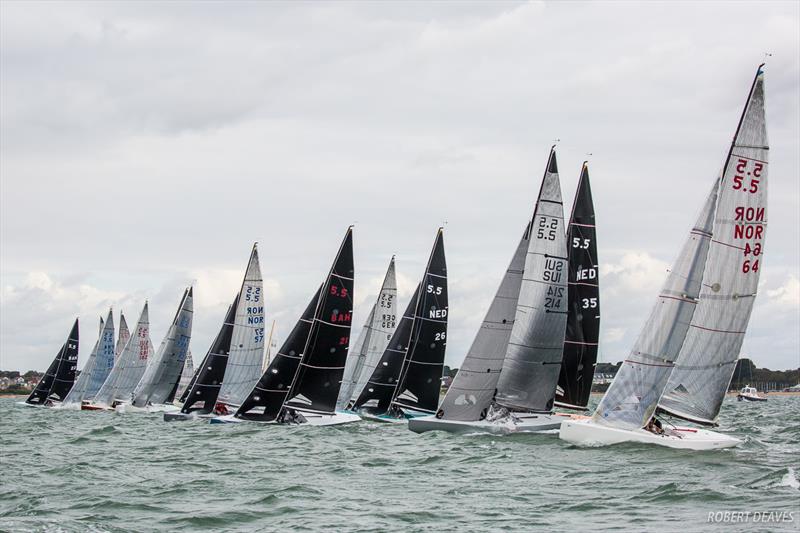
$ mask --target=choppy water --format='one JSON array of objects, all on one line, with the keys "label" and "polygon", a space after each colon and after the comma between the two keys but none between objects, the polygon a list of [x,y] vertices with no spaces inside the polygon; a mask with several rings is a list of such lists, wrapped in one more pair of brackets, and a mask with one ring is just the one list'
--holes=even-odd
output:
[{"label": "choppy water", "polygon": [[[212,425],[202,422],[164,423],[160,414],[119,414],[26,408],[7,398],[0,399],[0,529],[11,531],[489,531],[568,531],[603,530],[674,531],[797,530],[800,523],[800,397],[773,397],[766,403],[752,404],[726,400],[720,425],[746,442],[736,449],[712,452],[685,452],[644,445],[623,445],[592,449],[574,448],[553,435],[459,436],[440,433],[413,434],[403,426],[363,422],[355,425],[324,428],[300,427],[266,427],[252,424]],[[707,524],[709,511],[793,512],[793,523],[753,523],[752,514],[747,524]]]}]

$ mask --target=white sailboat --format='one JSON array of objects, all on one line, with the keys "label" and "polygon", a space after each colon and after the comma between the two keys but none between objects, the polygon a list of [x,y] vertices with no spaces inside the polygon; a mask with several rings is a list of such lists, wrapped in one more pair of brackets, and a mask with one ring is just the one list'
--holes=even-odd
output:
[{"label": "white sailboat", "polygon": [[109,310],[106,320],[100,319],[100,325],[99,336],[88,359],[75,384],[63,402],[62,407],[79,409],[83,402],[93,399],[108,376],[114,364],[114,324],[112,310]]},{"label": "white sailboat", "polygon": [[192,286],[184,291],[176,314],[157,352],[149,360],[144,374],[132,393],[132,402],[121,402],[115,407],[118,412],[175,410],[175,406],[171,405],[184,364],[190,341],[193,317],[193,299]]},{"label": "white sailboat", "polygon": [[483,432],[501,434],[556,429],[563,418],[552,413],[563,352],[567,310],[567,253],[561,192],[554,146],[550,153],[532,219],[528,224],[482,325],[455,379],[435,415],[409,420],[409,429],[416,432],[440,430],[458,433]]},{"label": "white sailboat", "polygon": [[149,333],[149,317],[148,304],[146,301],[133,334],[126,344],[110,373],[95,397],[89,402],[82,405],[82,410],[100,410],[113,409],[118,402],[130,401],[132,393],[145,371],[148,359],[153,352],[153,348]]},{"label": "white sailboat", "polygon": [[397,289],[395,267],[395,260],[394,255],[391,260],[376,300],[354,346],[350,349],[344,372],[344,376],[336,408],[338,412],[345,409],[361,392],[387,346],[397,326],[396,307],[397,303]]},{"label": "white sailboat", "polygon": [[760,66],[752,85],[724,166],[689,237],[630,356],[624,363],[591,419],[565,421],[560,428],[560,438],[569,442],[586,445],[603,445],[630,441],[651,443],[674,448],[704,450],[736,446],[740,441],[734,437],[702,428],[672,426],[665,428],[655,417],[657,412],[706,426],[715,427],[724,396],[733,374],[756,294],[766,227],[767,156],[768,152],[764,107],[764,76]]}]

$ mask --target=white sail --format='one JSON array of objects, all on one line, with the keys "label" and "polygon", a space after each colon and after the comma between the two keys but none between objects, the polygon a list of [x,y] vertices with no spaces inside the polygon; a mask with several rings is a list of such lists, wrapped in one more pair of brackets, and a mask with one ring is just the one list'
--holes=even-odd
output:
[{"label": "white sail", "polygon": [[561,191],[555,153],[552,149],[540,191],[533,219],[515,318],[506,355],[498,381],[496,402],[503,407],[514,410],[548,412],[552,410],[562,358],[567,312],[567,251]]},{"label": "white sail", "polygon": [[272,349],[276,347],[275,342],[273,339],[276,323],[274,319],[271,328],[270,333],[267,339],[266,346],[262,367],[262,375],[267,369],[270,363],[271,359]]},{"label": "white sail", "polygon": [[175,395],[176,398],[180,398],[183,394],[183,393],[190,384],[194,374],[193,358],[190,349],[187,349],[187,353],[183,368]]},{"label": "white sail", "polygon": [[763,73],[759,67],[725,166],[718,198],[713,233],[698,304],[659,407],[668,413],[703,424],[714,425],[735,368],[755,299],[763,258],[767,218],[768,143],[765,119]]},{"label": "white sail", "polygon": [[386,348],[397,326],[396,306],[397,298],[397,288],[394,256],[393,255],[386,273],[378,296],[354,346],[352,346],[346,363],[342,384],[337,402],[337,410],[344,409],[351,400],[358,396],[365,385]]},{"label": "white sail", "polygon": [[718,190],[718,179],[709,195],[674,264],[668,275],[657,301],[642,329],[629,357],[623,363],[614,380],[592,416],[595,421],[624,429],[637,429],[645,426],[653,414],[666,384],[686,335],[691,320],[696,308],[713,227],[713,220]]},{"label": "white sail", "polygon": [[130,338],[130,332],[124,315],[121,310],[120,315],[120,324],[119,328],[118,337],[115,348],[114,353],[114,360],[116,361],[119,357]]},{"label": "white sail", "polygon": [[231,406],[239,406],[261,378],[265,341],[263,282],[259,262],[257,246],[254,245],[243,282],[235,314],[231,343],[222,385],[219,392],[218,402]]},{"label": "white sail", "polygon": [[108,377],[94,399],[94,403],[108,406],[112,406],[115,400],[130,401],[133,390],[140,380],[147,366],[147,361],[153,350],[149,334],[149,319],[148,304],[145,303],[134,332],[126,344]]},{"label": "white sail", "polygon": [[110,309],[105,321],[102,335],[100,339],[96,355],[95,361],[83,400],[90,400],[94,398],[112,371],[115,361],[115,352],[114,333],[115,327],[112,310]]},{"label": "white sail", "polygon": [[98,348],[103,335],[104,321],[100,316],[99,323],[98,339],[95,343],[89,357],[75,383],[63,401],[63,405],[80,404],[85,397],[87,388],[92,372],[95,365]]},{"label": "white sail", "polygon": [[185,290],[173,321],[158,350],[148,363],[142,378],[134,389],[132,404],[137,407],[145,407],[150,404],[161,404],[165,403],[177,385],[183,368],[191,336],[193,313],[193,304],[192,287]]},{"label": "white sail", "polygon": [[485,418],[487,409],[493,400],[514,323],[529,241],[530,223],[527,223],[525,230],[481,326],[457,374],[443,400],[437,417],[446,420],[475,421]]}]

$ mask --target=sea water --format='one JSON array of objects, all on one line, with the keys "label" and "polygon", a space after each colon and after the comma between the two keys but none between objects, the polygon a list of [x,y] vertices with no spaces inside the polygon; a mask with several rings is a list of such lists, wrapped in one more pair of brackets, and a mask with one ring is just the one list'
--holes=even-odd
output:
[{"label": "sea water", "polygon": [[252,424],[211,425],[204,421],[165,423],[160,413],[87,412],[24,407],[8,397],[0,400],[0,530],[9,531],[530,531],[740,531],[797,530],[800,522],[800,397],[771,397],[767,403],[724,402],[719,429],[745,441],[737,448],[708,452],[683,451],[642,444],[626,444],[600,448],[580,448],[560,441],[556,435],[462,436],[436,432],[416,435],[402,425],[368,422],[336,427],[281,427]]}]

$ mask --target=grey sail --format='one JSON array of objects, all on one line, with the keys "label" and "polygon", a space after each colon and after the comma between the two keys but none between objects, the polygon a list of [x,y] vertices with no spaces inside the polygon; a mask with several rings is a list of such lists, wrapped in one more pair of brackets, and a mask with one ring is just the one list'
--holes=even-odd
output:
[{"label": "grey sail", "polygon": [[100,316],[99,325],[98,339],[95,343],[88,359],[71,389],[63,401],[63,405],[77,404],[78,406],[85,399],[87,389],[96,360],[98,348],[102,339],[104,326],[104,320]]},{"label": "grey sail", "polygon": [[114,362],[118,359],[124,348],[130,338],[130,333],[124,314],[120,311],[120,324],[118,334],[118,338],[115,346],[114,353]]},{"label": "grey sail", "polygon": [[260,268],[257,244],[254,244],[242,284],[235,312],[230,347],[221,388],[216,402],[229,406],[238,407],[253,389],[261,376],[262,371],[265,343],[265,327],[263,282]]},{"label": "grey sail", "polygon": [[192,357],[191,350],[187,350],[187,354],[176,391],[175,397],[181,398],[184,392],[191,383],[194,372],[193,358]]},{"label": "grey sail", "polygon": [[397,326],[396,308],[397,304],[397,289],[395,267],[395,258],[392,257],[376,301],[361,332],[355,345],[351,350],[348,358],[337,404],[337,410],[344,409],[362,390],[386,348]]},{"label": "grey sail", "polygon": [[112,407],[116,401],[130,401],[132,392],[141,379],[146,368],[148,359],[152,353],[153,349],[149,333],[149,319],[148,304],[145,303],[135,329],[120,355],[111,372],[95,397],[93,403]]},{"label": "grey sail", "polygon": [[485,418],[488,407],[494,398],[498,381],[508,347],[516,312],[530,236],[530,223],[528,223],[482,324],[456,376],[448,390],[436,416],[444,420],[475,421]]},{"label": "grey sail", "polygon": [[168,331],[154,356],[150,360],[142,377],[133,392],[133,405],[137,407],[145,407],[152,404],[164,404],[176,388],[183,368],[191,336],[193,313],[193,302],[192,287],[184,291],[177,311]]},{"label": "grey sail", "polygon": [[629,356],[623,363],[614,380],[592,416],[594,420],[608,425],[625,429],[637,429],[645,426],[653,415],[685,338],[693,315],[696,309],[712,232],[719,180],[714,185],[678,257],[669,273],[656,302],[635,343]]},{"label": "grey sail", "polygon": [[562,358],[567,315],[567,251],[561,191],[555,152],[551,149],[534,214],[514,321],[506,354],[498,381],[496,403],[508,409],[536,412],[550,412],[553,406]]},{"label": "grey sail", "polygon": [[758,69],[724,168],[714,221],[713,237],[710,244],[699,302],[659,406],[662,411],[703,425],[715,425],[726,392],[736,365],[755,299],[763,259],[767,217],[768,143],[765,120],[763,71]]}]

